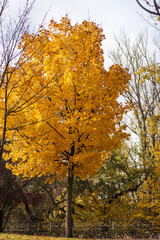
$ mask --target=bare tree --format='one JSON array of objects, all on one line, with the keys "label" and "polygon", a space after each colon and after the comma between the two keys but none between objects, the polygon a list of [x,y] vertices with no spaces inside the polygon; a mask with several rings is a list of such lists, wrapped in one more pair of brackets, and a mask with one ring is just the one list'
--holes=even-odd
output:
[{"label": "bare tree", "polygon": [[[141,34],[135,41],[133,45],[130,43],[130,39],[123,33],[120,38],[115,36],[115,38],[117,45],[117,50],[110,53],[110,59],[115,63],[122,64],[129,68],[132,78],[129,84],[129,88],[128,92],[124,95],[124,99],[129,102],[132,106],[132,114],[128,115],[125,122],[127,126],[135,137],[138,143],[136,148],[130,148],[130,153],[131,157],[137,161],[137,163],[144,167],[144,174],[140,177],[145,178],[150,173],[152,173],[153,162],[151,161],[150,142],[154,143],[156,139],[156,135],[150,136],[147,123],[147,119],[154,115],[158,114],[158,107],[157,105],[160,101],[160,86],[156,82],[156,76],[151,76],[149,80],[144,81],[142,85],[141,78],[141,74],[136,73],[143,67],[151,68],[152,64],[157,64],[156,57],[155,53],[150,55],[148,49],[148,38],[147,33]],[[134,152],[131,150],[134,149]]]},{"label": "bare tree", "polygon": [[1,87],[4,81],[5,75],[8,71],[8,67],[16,60],[20,59],[23,49],[19,50],[18,49],[18,45],[24,32],[28,30],[29,26],[28,21],[29,15],[32,9],[35,0],[30,2],[30,0],[27,0],[25,6],[24,4],[23,10],[20,11],[18,16],[14,19],[10,17],[6,16],[6,12],[9,7],[9,4],[8,0],[4,0],[1,5],[0,14],[0,66],[0,74],[1,72],[0,87]]},{"label": "bare tree", "polygon": [[[13,179],[15,180],[15,176],[12,176],[11,172],[5,168],[5,164],[2,156],[5,150],[6,139],[7,123],[7,118],[9,115],[7,104],[8,94],[8,87],[10,79],[8,75],[12,76],[11,67],[14,63],[19,61],[23,53],[24,48],[18,49],[18,46],[25,31],[29,29],[28,19],[34,3],[34,1],[27,0],[24,6],[22,11],[20,11],[18,16],[14,19],[8,16],[9,6],[9,0],[3,0],[0,4],[0,102],[4,102],[4,108],[0,108],[1,114],[3,113],[3,120],[0,124],[0,166],[1,178],[2,182],[0,182],[0,196],[4,196],[1,200],[0,207],[0,232],[3,231],[11,212],[16,205],[14,201],[14,198],[12,193],[12,189],[18,187],[17,183]],[[5,189],[5,192],[8,194],[3,194]],[[17,68],[15,67],[13,73]],[[5,96],[3,94],[5,91]]]}]

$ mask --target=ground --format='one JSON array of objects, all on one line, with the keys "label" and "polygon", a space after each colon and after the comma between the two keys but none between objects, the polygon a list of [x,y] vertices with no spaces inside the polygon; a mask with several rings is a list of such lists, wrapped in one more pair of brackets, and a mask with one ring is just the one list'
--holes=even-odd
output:
[{"label": "ground", "polygon": [[[60,238],[52,237],[36,236],[23,235],[17,234],[9,234],[1,233],[0,236],[0,240],[71,240],[68,238]],[[90,239],[84,239],[76,238],[72,238],[72,240],[92,240]],[[125,237],[127,238],[123,238],[126,240],[133,240],[133,239],[129,238]],[[110,239],[102,239],[105,240],[112,240]],[[146,239],[149,240],[154,240],[152,239]],[[123,239],[118,239],[118,240],[122,240]],[[135,238],[134,240],[137,240]],[[145,239],[140,239],[143,240]]]},{"label": "ground", "polygon": [[[58,238],[52,237],[36,236],[23,235],[17,234],[6,234],[2,233],[1,235],[0,233],[0,240],[61,240],[65,239],[66,240],[70,240],[66,238]],[[80,239],[72,239],[75,240],[82,240]]]}]

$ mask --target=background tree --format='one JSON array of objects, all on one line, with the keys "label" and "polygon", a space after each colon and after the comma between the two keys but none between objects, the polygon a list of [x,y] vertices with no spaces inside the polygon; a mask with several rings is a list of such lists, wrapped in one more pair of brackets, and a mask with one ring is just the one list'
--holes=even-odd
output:
[{"label": "background tree", "polygon": [[[92,220],[100,221],[119,220],[121,219],[129,221],[134,218],[132,209],[134,204],[133,204],[136,199],[135,193],[140,187],[143,183],[143,181],[140,181],[140,177],[143,173],[143,168],[138,167],[136,162],[129,156],[129,152],[127,144],[123,143],[123,145],[119,149],[112,151],[110,155],[106,159],[95,177],[89,178],[83,183],[83,189],[76,198],[75,203],[75,207],[77,208],[78,216],[74,216],[75,219]],[[80,190],[82,187],[82,183],[77,182]],[[76,205],[76,199],[79,203]],[[119,208],[119,211],[116,209]]]},{"label": "background tree", "polygon": [[[1,2],[0,17],[0,52],[1,50],[0,59],[0,78],[1,104],[5,102],[4,97],[4,89],[8,83],[6,80],[8,78],[9,72],[10,70],[10,75],[12,75],[10,67],[14,62],[18,60],[21,56],[23,49],[19,50],[19,52],[17,48],[20,41],[22,35],[28,28],[28,22],[27,24],[28,16],[33,6],[33,2],[31,2],[27,1],[22,12],[21,12],[16,20],[12,22],[10,19],[6,19],[6,11],[9,6],[9,1],[5,0]],[[1,141],[0,150],[0,161],[2,160],[2,156],[4,147],[5,140],[6,124],[7,114],[5,113],[4,121],[1,125],[1,132],[0,137]],[[2,105],[1,107],[1,112],[2,110]],[[4,115],[2,112],[0,113]]]},{"label": "background tree", "polygon": [[147,124],[147,119],[154,115],[158,113],[157,103],[159,100],[160,91],[158,86],[156,83],[157,75],[152,75],[146,82],[145,80],[147,72],[142,75],[140,71],[144,65],[144,69],[151,68],[156,62],[155,53],[151,57],[148,52],[147,47],[147,34],[140,35],[132,47],[129,40],[124,33],[121,39],[116,38],[117,46],[118,46],[117,51],[112,52],[110,56],[114,62],[122,63],[129,68],[132,78],[129,83],[129,88],[127,93],[123,95],[125,99],[131,103],[132,107],[132,114],[126,117],[131,120],[126,121],[127,126],[134,135],[139,142],[139,146],[138,144],[135,152],[135,147],[133,148],[134,152],[131,153],[132,148],[130,148],[130,153],[137,163],[139,165],[144,168],[144,174],[141,175],[141,179],[145,179],[148,174],[151,174],[152,170],[151,152],[150,143],[155,141],[155,136],[150,137],[149,128]]},{"label": "background tree", "polygon": [[[94,23],[85,21],[81,24],[76,24],[72,26],[68,17],[62,18],[60,24],[52,20],[47,30],[42,28],[37,36],[26,33],[23,38],[20,48],[27,44],[18,69],[12,79],[17,79],[17,76],[23,76],[21,88],[14,93],[12,99],[21,98],[22,94],[21,91],[26,94],[25,89],[29,84],[31,91],[26,96],[32,99],[32,93],[39,100],[35,104],[23,111],[23,116],[18,120],[23,128],[17,126],[14,136],[15,142],[11,144],[12,152],[10,152],[13,163],[13,172],[18,175],[21,174],[26,177],[42,176],[42,175],[50,177],[50,182],[56,176],[61,178],[67,176],[67,195],[66,218],[66,237],[72,237],[72,189],[74,176],[78,176],[82,179],[86,179],[88,175],[93,176],[101,165],[103,161],[103,156],[109,151],[116,148],[121,144],[121,140],[128,135],[122,131],[126,128],[122,123],[120,127],[117,122],[121,122],[127,106],[119,103],[118,99],[119,95],[126,91],[126,86],[130,76],[127,71],[120,66],[116,65],[112,66],[108,72],[104,68],[103,52],[101,46],[104,36],[101,28]],[[41,86],[45,86],[43,97],[39,97],[37,89]],[[31,38],[34,38],[34,44],[29,44]],[[26,124],[24,129],[24,124],[29,120],[31,125]],[[28,79],[32,75],[32,84]],[[33,54],[33,49],[40,49]],[[38,124],[33,124],[38,121]]]},{"label": "background tree", "polygon": [[[6,138],[6,131],[8,135],[12,127],[9,123],[11,121],[13,125],[12,126],[14,129],[21,124],[19,117],[23,108],[25,103],[31,104],[31,99],[23,99],[23,94],[17,99],[11,99],[13,95],[11,94],[15,91],[17,91],[17,87],[21,88],[21,82],[20,84],[21,76],[15,80],[14,83],[11,79],[18,69],[18,65],[21,58],[23,54],[24,49],[28,47],[25,45],[20,50],[18,47],[22,37],[25,31],[29,31],[29,26],[28,19],[34,3],[34,1],[27,0],[23,8],[15,18],[15,19],[9,16],[9,12],[10,8],[8,0],[3,0],[0,4],[0,166],[1,178],[2,180],[0,186],[1,205],[0,206],[0,231],[3,231],[7,221],[12,211],[18,204],[24,202],[25,208],[31,219],[34,219],[34,215],[33,215],[27,200],[26,201],[27,197],[25,192],[28,181],[23,183],[21,178],[15,178],[15,176],[12,176],[11,172],[5,169],[5,165],[4,160],[2,155],[6,153],[7,149],[8,141],[12,141],[13,135],[11,134],[9,138]],[[31,90],[26,88],[25,91],[26,92]],[[15,121],[15,114],[18,117]],[[30,45],[32,41],[30,38]],[[10,67],[14,65],[14,68]]]},{"label": "background tree", "polygon": [[[157,200],[156,193],[158,193],[158,181],[156,184],[155,179],[157,179],[157,173],[155,161],[153,150],[155,146],[159,146],[159,136],[158,123],[160,95],[159,80],[159,65],[155,54],[150,55],[147,49],[147,35],[144,34],[139,36],[136,42],[132,46],[126,35],[123,35],[121,39],[116,37],[117,47],[118,45],[117,51],[112,52],[110,55],[114,62],[122,63],[129,68],[132,78],[129,82],[129,86],[127,94],[124,94],[124,98],[130,102],[132,106],[132,114],[127,116],[126,121],[127,126],[134,135],[133,142],[135,137],[138,144],[134,144],[128,146],[128,158],[132,159],[136,164],[135,173],[138,188],[136,188],[134,192],[133,203],[135,210],[132,214],[135,218],[153,219],[154,215],[156,217],[158,211],[157,205],[152,203],[158,201]],[[151,203],[153,211],[150,211]],[[155,131],[151,131],[152,127]],[[155,192],[155,200],[153,197]],[[153,191],[150,190],[153,186]],[[152,187],[150,186],[152,181]],[[150,195],[150,198],[146,197]]]},{"label": "background tree", "polygon": [[150,81],[151,79],[155,79],[155,92],[157,92],[156,105],[157,103],[157,110],[156,114],[154,114],[147,119],[147,123],[150,137],[148,141],[149,141],[151,150],[151,162],[153,166],[153,170],[152,175],[148,176],[142,187],[142,188],[139,189],[138,196],[138,201],[137,206],[139,211],[138,211],[143,217],[144,218],[151,222],[159,223],[159,212],[160,208],[159,203],[159,187],[160,189],[159,180],[160,166],[159,162],[160,158],[160,130],[159,126],[160,120],[159,109],[160,99],[159,88],[160,90],[159,82],[160,84],[159,77],[159,64],[155,65],[154,63],[150,68],[144,67],[140,69],[139,73],[141,73],[141,76],[143,80],[142,84],[146,81]]},{"label": "background tree", "polygon": [[6,163],[3,159],[0,165],[0,177],[1,175],[0,182],[0,232],[3,232],[9,220],[11,219],[15,221],[19,221],[19,217],[17,213],[18,213],[21,207],[24,209],[24,213],[23,218],[28,219],[28,221],[35,222],[33,221],[42,220],[43,215],[42,217],[34,211],[35,205],[37,205],[37,208],[39,204],[42,203],[45,198],[44,191],[40,191],[39,187],[38,189],[33,188],[33,183],[34,185],[35,181],[28,180],[24,181],[20,178],[19,178],[12,174],[10,170],[9,170],[5,167]]},{"label": "background tree", "polygon": [[[148,177],[147,178],[142,188],[140,189],[138,197],[139,201],[138,204],[140,213],[147,219],[153,222],[159,222],[159,179],[159,172],[160,146],[159,138],[160,134],[159,129],[159,119],[160,121],[159,112],[160,96],[159,73],[160,69],[159,62],[154,62],[149,66],[145,66],[140,69],[138,73],[141,74],[142,84],[151,81],[154,83],[154,90],[157,96],[155,100],[157,107],[155,112],[147,119],[149,132],[150,133],[150,137],[149,142],[151,147],[152,165],[153,163],[154,174]],[[156,21],[159,20],[160,22],[160,5],[159,1],[153,0],[155,1],[144,1],[144,5],[138,0],[137,2],[144,10],[150,14],[152,18],[156,17]],[[159,43],[159,39],[154,41],[158,48],[158,52],[160,50]]]}]

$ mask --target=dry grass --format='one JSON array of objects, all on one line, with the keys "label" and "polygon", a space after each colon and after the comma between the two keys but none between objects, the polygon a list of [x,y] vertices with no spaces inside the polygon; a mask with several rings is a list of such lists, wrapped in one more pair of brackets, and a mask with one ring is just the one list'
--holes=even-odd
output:
[{"label": "dry grass", "polygon": [[[70,238],[59,238],[54,237],[34,236],[25,235],[17,234],[9,234],[1,233],[0,236],[0,240],[71,240]],[[72,238],[72,240],[91,240],[92,239],[76,238]],[[126,237],[122,239],[117,239],[120,240],[133,240],[132,238],[130,238]],[[152,240],[154,239],[148,238],[147,240]],[[140,239],[142,240],[146,240],[147,239]],[[112,240],[110,239],[105,239],[108,240]],[[134,240],[137,240],[135,238]]]},{"label": "dry grass", "polygon": [[[63,238],[50,237],[38,236],[31,236],[27,235],[15,234],[9,234],[1,233],[0,236],[0,240],[11,240],[9,239],[14,240],[69,240],[71,239]],[[72,240],[84,240],[82,239],[72,238],[74,239]]]}]

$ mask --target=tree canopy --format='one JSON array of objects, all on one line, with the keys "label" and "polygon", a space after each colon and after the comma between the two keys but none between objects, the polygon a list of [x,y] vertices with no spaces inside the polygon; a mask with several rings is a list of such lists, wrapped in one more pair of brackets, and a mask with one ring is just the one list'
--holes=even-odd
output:
[{"label": "tree canopy", "polygon": [[[11,153],[12,161],[17,163],[13,168],[14,173],[32,177],[36,175],[49,175],[55,173],[58,175],[63,176],[68,170],[83,179],[90,175],[94,175],[102,163],[102,154],[117,148],[121,141],[126,135],[123,124],[119,127],[118,123],[121,122],[126,106],[119,103],[118,98],[126,89],[126,86],[130,76],[125,69],[117,65],[112,66],[108,72],[104,68],[103,52],[101,47],[104,36],[101,28],[94,23],[85,21],[81,24],[76,24],[72,26],[68,17],[63,17],[60,23],[51,21],[48,29],[41,28],[40,33],[34,39],[34,43],[30,44],[30,38],[34,37],[26,33],[23,38],[20,47],[28,41],[28,45],[19,64],[22,66],[12,77],[9,105],[14,105],[13,99],[30,99],[34,96],[37,101],[29,106],[27,105],[15,106],[17,112],[22,108],[23,110],[20,116],[13,113],[9,122],[11,125],[10,129],[15,129],[13,134],[15,139]],[[12,90],[18,75],[22,76],[21,81],[14,92]],[[15,123],[14,116],[17,122],[22,123],[20,127],[12,127]],[[40,86],[44,86],[43,94],[38,92]]]}]

